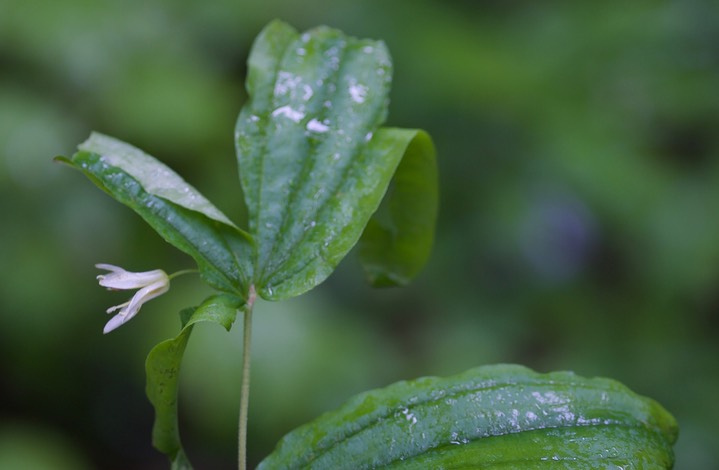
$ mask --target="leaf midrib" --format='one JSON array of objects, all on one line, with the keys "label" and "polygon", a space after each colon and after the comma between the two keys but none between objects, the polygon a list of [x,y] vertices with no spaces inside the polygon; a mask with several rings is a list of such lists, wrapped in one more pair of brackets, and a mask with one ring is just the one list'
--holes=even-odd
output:
[{"label": "leaf midrib", "polygon": [[[292,220],[289,216],[291,209],[295,202],[301,186],[300,184],[296,183],[292,185],[287,201],[283,208],[283,212],[281,222],[278,230],[272,240],[272,245],[269,251],[265,264],[262,268],[260,278],[262,282],[266,281],[266,270],[271,268],[276,272],[286,261],[289,257],[285,257],[273,266],[272,261],[276,254],[279,244],[279,237],[287,228]],[[341,44],[344,41],[337,41],[341,46],[340,67],[328,76],[336,84],[336,78],[342,76],[341,71],[345,68],[344,58],[348,47],[348,43]],[[313,169],[317,163],[315,159],[305,158],[302,169],[298,177],[299,182],[303,181],[303,177]],[[307,235],[307,231],[301,237],[292,243],[286,252],[290,254],[294,248],[301,244]],[[318,99],[320,112],[318,114],[323,118],[327,115],[323,113],[323,108],[322,104],[325,99]],[[333,97],[339,92],[339,87],[335,87],[334,95],[330,95],[323,91],[322,98]],[[273,109],[278,104],[275,98],[273,85],[271,101]],[[292,52],[292,48],[288,47],[283,55],[283,59],[280,63],[279,70],[284,62],[285,55]],[[320,208],[324,206],[328,198],[327,195],[318,206]],[[317,147],[316,143],[310,142],[310,147],[313,151]],[[276,72],[274,86],[280,73]],[[315,117],[309,113],[303,121],[309,117]],[[266,151],[263,155],[263,162],[266,154]],[[266,150],[266,145],[267,139],[264,139]],[[313,260],[308,260],[308,264]],[[311,151],[310,155],[315,154]]]}]

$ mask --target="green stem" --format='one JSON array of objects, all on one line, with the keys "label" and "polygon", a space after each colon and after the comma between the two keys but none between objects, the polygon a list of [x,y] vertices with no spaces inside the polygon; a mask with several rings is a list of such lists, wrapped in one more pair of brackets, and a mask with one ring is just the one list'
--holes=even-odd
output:
[{"label": "green stem", "polygon": [[251,285],[249,290],[247,302],[244,310],[243,341],[243,357],[242,376],[238,431],[238,470],[245,470],[247,462],[247,432],[248,412],[250,385],[251,330],[252,313],[256,295],[254,285]]},{"label": "green stem", "polygon": [[184,270],[178,271],[168,275],[168,278],[171,280],[175,278],[183,275],[190,274],[199,273],[199,270],[195,269],[186,269]]}]

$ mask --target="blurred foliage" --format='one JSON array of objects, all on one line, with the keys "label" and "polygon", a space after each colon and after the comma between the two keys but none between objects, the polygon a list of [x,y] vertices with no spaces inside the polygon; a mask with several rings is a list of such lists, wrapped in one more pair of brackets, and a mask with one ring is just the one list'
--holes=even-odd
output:
[{"label": "blurred foliage", "polygon": [[[719,288],[719,92],[719,4],[711,0],[607,2],[394,1],[180,1],[0,0],[0,316],[0,466],[13,461],[6,449],[56,453],[68,468],[165,468],[164,458],[150,447],[151,409],[144,396],[143,359],[153,344],[177,334],[179,309],[196,304],[209,292],[196,279],[178,279],[170,293],[146,306],[134,323],[103,338],[104,309],[120,299],[95,285],[93,264],[108,261],[138,271],[159,268],[171,271],[189,266],[192,261],[165,244],[142,221],[72,172],[51,163],[52,156],[69,153],[94,129],[135,144],[169,164],[235,220],[243,220],[232,139],[236,116],[244,100],[245,61],[253,38],[268,21],[278,16],[302,30],[324,23],[358,36],[385,39],[395,60],[395,77],[388,125],[429,129],[438,148],[442,194],[436,250],[428,268],[409,289],[374,291],[364,285],[356,262],[349,258],[323,286],[300,299],[257,305],[250,426],[252,460],[259,461],[285,432],[344,401],[350,394],[405,378],[431,374],[452,374],[484,363],[519,362],[540,370],[572,369],[585,376],[610,376],[661,402],[680,422],[676,469],[707,469],[719,463],[718,430]],[[229,334],[211,327],[197,329],[188,349],[181,400],[186,446],[199,468],[233,468],[239,383],[240,327]]]}]

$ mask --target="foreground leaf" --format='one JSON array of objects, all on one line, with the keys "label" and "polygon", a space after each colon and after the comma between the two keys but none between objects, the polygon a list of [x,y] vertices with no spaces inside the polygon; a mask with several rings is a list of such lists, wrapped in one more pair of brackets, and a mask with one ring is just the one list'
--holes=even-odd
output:
[{"label": "foreground leaf", "polygon": [[[266,27],[255,42],[248,63],[247,89],[250,99],[241,112],[236,126],[236,140],[241,179],[249,214],[250,232],[256,241],[254,261],[255,284],[262,297],[275,300],[301,294],[324,280],[357,242],[371,217],[378,207],[400,162],[407,153],[424,156],[422,170],[413,173],[414,184],[398,184],[401,196],[395,201],[405,202],[413,196],[430,200],[423,209],[430,215],[414,225],[394,216],[396,234],[389,234],[390,242],[378,242],[377,230],[373,230],[371,251],[400,248],[392,261],[394,269],[377,268],[374,277],[401,283],[416,273],[427,258],[436,208],[436,173],[433,147],[427,135],[416,130],[378,129],[386,118],[391,74],[391,59],[383,42],[349,37],[337,30],[321,27],[301,34],[283,22],[275,21]],[[417,214],[419,206],[410,207],[411,214]],[[408,241],[414,235],[420,243]]]},{"label": "foreground leaf", "polygon": [[678,436],[675,419],[655,401],[635,394],[616,381],[602,378],[583,378],[567,372],[539,374],[521,366],[496,365],[481,367],[450,378],[430,377],[396,384],[356,396],[341,408],[297,429],[283,438],[275,451],[260,464],[260,469],[363,469],[383,467],[408,469],[441,468],[557,468],[584,469],[613,467],[669,469],[673,464],[672,446]]},{"label": "foreground leaf", "polygon": [[251,242],[249,236],[236,227],[232,222],[197,191],[165,165],[135,147],[110,137],[95,133],[78,148],[82,149],[70,159],[60,159],[84,173],[97,185],[117,200],[135,211],[166,240],[195,259],[203,277],[210,285],[222,291],[242,296],[247,292],[251,274]]},{"label": "foreground leaf", "polygon": [[146,393],[155,410],[155,419],[152,435],[153,445],[170,458],[173,468],[182,469],[192,468],[182,448],[178,427],[177,412],[177,401],[180,366],[185,349],[194,325],[199,322],[209,321],[221,324],[228,332],[235,319],[237,310],[242,306],[242,301],[230,296],[220,295],[208,297],[199,307],[183,311],[183,328],[177,337],[161,342],[152,349],[146,360],[146,372],[147,380]]}]

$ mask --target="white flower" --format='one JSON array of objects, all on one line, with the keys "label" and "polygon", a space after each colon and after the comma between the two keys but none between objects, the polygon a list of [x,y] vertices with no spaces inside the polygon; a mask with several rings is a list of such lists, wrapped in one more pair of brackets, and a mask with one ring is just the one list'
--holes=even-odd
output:
[{"label": "white flower", "polygon": [[108,314],[120,309],[116,315],[111,318],[105,326],[103,332],[106,334],[122,325],[131,319],[137,314],[144,303],[164,293],[169,289],[170,279],[164,271],[158,270],[137,273],[129,272],[117,266],[106,264],[95,264],[97,268],[109,271],[109,273],[96,276],[100,285],[111,290],[120,290],[139,289],[128,302],[107,309]]}]

